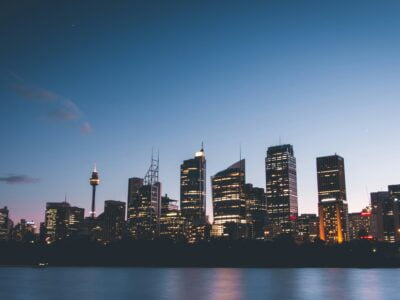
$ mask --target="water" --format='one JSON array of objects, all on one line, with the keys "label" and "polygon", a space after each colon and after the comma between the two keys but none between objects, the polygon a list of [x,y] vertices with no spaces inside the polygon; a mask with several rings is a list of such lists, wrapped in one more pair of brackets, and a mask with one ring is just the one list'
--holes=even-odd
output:
[{"label": "water", "polygon": [[351,299],[400,299],[398,281],[400,274],[400,269],[273,269],[185,268],[63,268],[50,267],[43,269],[24,267],[0,267],[0,299],[55,299],[59,300],[70,299],[94,299],[98,300],[109,299],[165,299],[184,300],[209,299],[216,300],[255,299],[321,299],[325,300],[334,299],[338,300]]}]

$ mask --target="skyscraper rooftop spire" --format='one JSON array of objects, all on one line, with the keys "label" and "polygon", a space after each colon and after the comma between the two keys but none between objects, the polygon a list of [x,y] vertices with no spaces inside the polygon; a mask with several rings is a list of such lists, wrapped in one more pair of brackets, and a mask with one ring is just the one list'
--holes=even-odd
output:
[{"label": "skyscraper rooftop spire", "polygon": [[96,163],[94,163],[94,165],[93,172],[97,172]]}]

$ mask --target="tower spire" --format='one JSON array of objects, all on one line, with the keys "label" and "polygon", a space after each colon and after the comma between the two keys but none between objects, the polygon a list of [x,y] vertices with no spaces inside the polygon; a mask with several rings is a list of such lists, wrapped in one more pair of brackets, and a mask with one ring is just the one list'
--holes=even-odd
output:
[{"label": "tower spire", "polygon": [[94,164],[94,170],[93,170],[91,178],[89,180],[90,184],[92,187],[92,197],[91,208],[90,217],[95,218],[95,202],[96,186],[99,185],[100,181],[96,167],[96,164]]}]

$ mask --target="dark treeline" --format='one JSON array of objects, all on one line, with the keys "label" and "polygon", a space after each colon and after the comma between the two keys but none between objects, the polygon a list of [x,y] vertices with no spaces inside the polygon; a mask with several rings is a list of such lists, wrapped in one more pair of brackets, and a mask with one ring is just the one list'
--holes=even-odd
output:
[{"label": "dark treeline", "polygon": [[51,266],[127,266],[156,267],[400,267],[400,244],[377,243],[366,241],[356,241],[339,245],[328,246],[318,242],[298,245],[288,238],[281,238],[272,242],[258,241],[215,241],[196,244],[184,244],[167,241],[120,241],[105,245],[83,240],[63,240],[52,244],[5,242],[0,244],[0,265],[30,265],[34,266],[41,262],[47,263]]}]

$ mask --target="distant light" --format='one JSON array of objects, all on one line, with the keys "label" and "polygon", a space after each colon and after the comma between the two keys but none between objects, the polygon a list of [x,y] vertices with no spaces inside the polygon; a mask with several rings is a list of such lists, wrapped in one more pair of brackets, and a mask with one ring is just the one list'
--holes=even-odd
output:
[{"label": "distant light", "polygon": [[200,157],[204,156],[204,152],[202,151],[197,152],[195,153],[195,157]]}]

